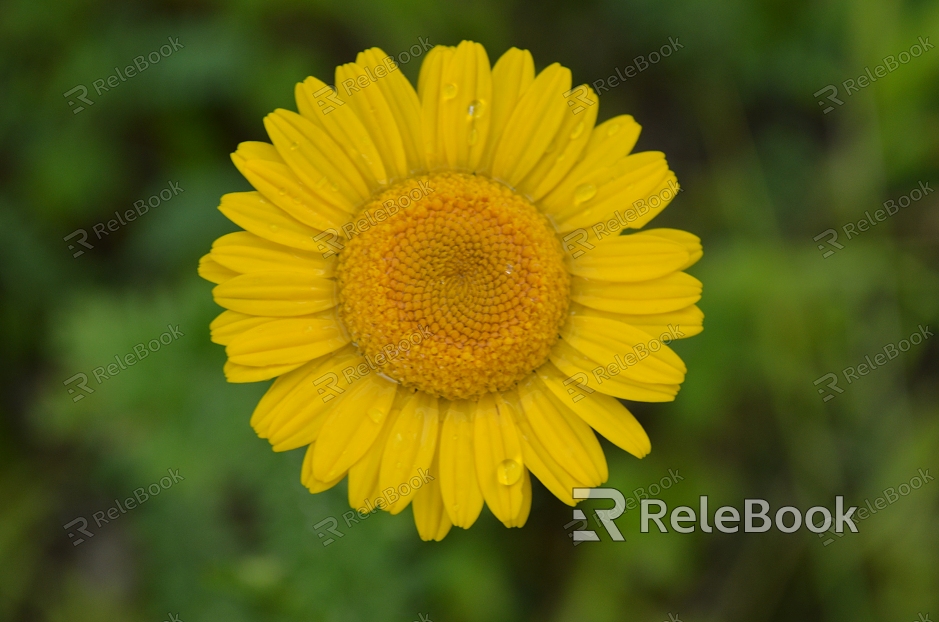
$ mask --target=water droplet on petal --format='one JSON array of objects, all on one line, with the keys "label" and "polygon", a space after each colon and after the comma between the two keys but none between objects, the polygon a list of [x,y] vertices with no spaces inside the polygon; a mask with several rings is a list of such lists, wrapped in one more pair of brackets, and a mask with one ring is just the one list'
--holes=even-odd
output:
[{"label": "water droplet on petal", "polygon": [[580,122],[574,127],[569,136],[570,139],[573,140],[577,139],[583,132],[584,128],[584,123]]},{"label": "water droplet on petal", "polygon": [[284,196],[286,193],[285,189],[284,188],[280,188],[279,190],[279,194],[280,196]]},{"label": "water droplet on petal", "polygon": [[503,485],[510,486],[516,483],[522,475],[522,468],[520,464],[514,460],[510,459],[505,459],[497,467],[496,472],[498,481]]},{"label": "water droplet on petal", "polygon": [[377,423],[381,421],[385,414],[382,410],[378,408],[373,407],[368,409],[367,414],[370,419],[374,422]]},{"label": "water droplet on petal", "polygon": [[291,151],[295,151],[298,147],[298,143],[296,142],[292,142],[290,149]]},{"label": "water droplet on petal", "polygon": [[595,185],[591,184],[583,184],[576,188],[574,196],[575,203],[579,204],[588,201],[596,195],[597,189]]},{"label": "water droplet on petal", "polygon": [[457,92],[457,88],[456,84],[449,83],[443,86],[442,93],[443,98],[447,100],[452,99],[456,96]]},{"label": "water droplet on petal", "polygon": [[485,108],[485,100],[475,100],[470,103],[467,110],[468,116],[478,119],[484,114]]},{"label": "water droplet on petal", "polygon": [[614,123],[608,128],[607,133],[608,136],[613,136],[618,133],[621,128],[620,124],[616,123]]}]

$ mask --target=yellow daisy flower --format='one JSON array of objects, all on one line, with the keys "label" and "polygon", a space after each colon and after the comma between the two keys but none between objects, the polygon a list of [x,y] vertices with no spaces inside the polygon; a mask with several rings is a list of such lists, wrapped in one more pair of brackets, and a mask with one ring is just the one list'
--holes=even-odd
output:
[{"label": "yellow daisy flower", "polygon": [[233,383],[276,379],[252,414],[251,426],[279,452],[307,446],[301,479],[313,494],[328,489],[347,476],[350,506],[365,512],[376,506],[396,514],[411,504],[421,538],[441,540],[453,525],[469,529],[485,503],[505,526],[523,526],[530,511],[532,474],[563,502],[574,506],[573,487],[596,487],[608,479],[607,462],[593,430],[640,459],[652,448],[642,426],[616,398],[652,402],[673,400],[687,369],[665,342],[702,331],[701,282],[683,272],[703,255],[697,236],[663,228],[619,236],[620,228],[641,229],[669,203],[679,187],[661,152],[630,153],[641,129],[630,115],[618,116],[596,126],[598,99],[588,85],[571,90],[571,72],[555,62],[536,76],[530,52],[511,48],[492,66],[482,45],[467,41],[431,49],[421,68],[417,92],[386,53],[374,47],[336,70],[335,89],[312,76],[296,86],[298,113],[278,109],[263,120],[273,144],[246,141],[232,156],[235,164],[257,191],[223,195],[219,209],[244,230],[220,237],[200,263],[199,274],[215,284],[214,300],[226,309],[211,325],[212,340],[227,347],[226,378]]}]

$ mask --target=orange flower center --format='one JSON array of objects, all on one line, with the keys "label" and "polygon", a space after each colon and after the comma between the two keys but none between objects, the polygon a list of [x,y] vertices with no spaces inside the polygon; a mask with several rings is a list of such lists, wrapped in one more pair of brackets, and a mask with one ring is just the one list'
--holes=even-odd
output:
[{"label": "orange flower center", "polygon": [[507,390],[546,361],[567,313],[570,281],[564,266],[561,246],[550,224],[530,202],[489,178],[457,173],[446,173],[409,179],[374,198],[344,231],[350,239],[339,256],[340,315],[361,352],[379,366],[382,373],[408,386],[448,399],[477,398],[485,393]]}]

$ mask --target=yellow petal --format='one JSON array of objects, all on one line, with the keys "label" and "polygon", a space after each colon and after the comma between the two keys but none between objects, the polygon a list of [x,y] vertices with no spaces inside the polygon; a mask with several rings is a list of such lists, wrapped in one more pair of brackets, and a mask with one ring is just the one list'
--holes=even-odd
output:
[{"label": "yellow petal", "polygon": [[[403,510],[413,499],[414,487],[408,483],[415,477],[421,479],[421,472],[429,470],[436,448],[439,420],[437,398],[418,390],[402,408],[394,427],[385,444],[379,479],[380,487],[383,491],[389,488],[398,493],[398,498],[391,503],[387,509],[392,514],[396,514]],[[401,489],[405,484],[410,488],[412,494],[405,494]]]},{"label": "yellow petal", "polygon": [[542,157],[561,124],[567,109],[563,94],[571,89],[571,70],[554,63],[543,70],[525,92],[509,119],[493,158],[492,176],[515,188],[535,166]]},{"label": "yellow petal", "polygon": [[439,170],[447,167],[447,161],[440,107],[442,100],[443,78],[444,72],[455,52],[454,48],[445,46],[436,46],[428,54],[421,66],[418,85],[418,93],[422,108],[421,113],[423,147],[429,171]]},{"label": "yellow petal", "polygon": [[[554,345],[548,359],[565,374],[564,384],[569,399],[583,399],[578,397],[596,391],[617,397],[634,401],[655,402],[673,401],[680,387],[677,383],[653,383],[636,380],[632,373],[623,373],[618,364],[614,362],[609,362],[603,365],[572,347],[562,339]],[[628,353],[622,358],[627,366],[635,365],[636,359],[635,354]]]},{"label": "yellow petal", "polygon": [[488,141],[491,115],[489,108],[492,101],[493,88],[489,60],[484,48],[480,44],[463,40],[458,46],[443,71],[439,107],[439,130],[443,135],[444,149],[449,167],[455,170],[472,172],[476,169]]},{"label": "yellow petal", "polygon": [[233,383],[241,383],[256,382],[270,379],[289,372],[299,367],[302,363],[282,364],[278,365],[256,366],[250,366],[240,365],[231,361],[227,361],[224,365],[223,370],[227,381]]},{"label": "yellow petal", "polygon": [[398,127],[407,161],[408,174],[412,174],[426,170],[421,131],[421,106],[416,91],[392,58],[379,48],[375,47],[358,54],[356,61],[358,65],[365,67],[378,78],[374,85],[381,91],[392,112],[393,117]]},{"label": "yellow petal", "polygon": [[375,374],[371,374],[359,380],[345,398],[333,410],[318,436],[317,449],[314,459],[314,473],[319,480],[328,481],[345,471],[362,457],[369,449],[378,435],[392,405],[398,384]]},{"label": "yellow petal", "polygon": [[517,512],[508,522],[504,523],[507,527],[523,527],[527,521],[531,510],[532,490],[530,475],[528,468],[526,467],[523,472],[521,479],[521,502]]},{"label": "yellow petal", "polygon": [[233,338],[259,325],[275,320],[276,318],[249,315],[232,311],[224,311],[210,323],[211,340],[215,343],[222,345],[228,345]]},{"label": "yellow petal", "polygon": [[679,269],[685,270],[699,260],[703,255],[703,251],[700,238],[692,233],[686,231],[668,228],[656,228],[638,232],[634,235],[645,235],[655,237],[668,239],[672,241],[683,245],[689,254],[688,262]]},{"label": "yellow petal", "polygon": [[642,358],[622,372],[629,379],[643,382],[669,384],[680,384],[684,379],[686,368],[680,358],[668,346],[662,345],[658,350],[653,352],[650,347],[652,341],[649,335],[639,329],[627,324],[611,319],[586,314],[570,316],[561,331],[562,338],[573,347],[602,364],[618,363],[617,357],[623,357],[632,352],[637,359]]},{"label": "yellow petal", "polygon": [[338,318],[328,319],[305,317],[277,319],[257,326],[235,337],[225,349],[230,361],[239,365],[260,366],[301,364],[337,350],[351,341],[350,337]]},{"label": "yellow petal", "polygon": [[480,399],[477,405],[474,424],[474,445],[478,480],[484,498],[491,511],[502,522],[508,525],[520,512],[523,500],[523,490],[526,472],[519,439],[510,411],[505,407],[498,408],[492,394],[485,394]]},{"label": "yellow petal", "polygon": [[[348,383],[341,377],[343,366],[356,365],[364,360],[351,345],[342,350],[305,364],[297,369],[278,378],[263,396],[252,415],[250,423],[261,438],[267,438],[303,409],[310,405],[325,404],[347,393]],[[331,369],[339,369],[330,373]]]},{"label": "yellow petal", "polygon": [[291,111],[279,109],[265,117],[264,122],[267,131],[280,156],[302,183],[305,190],[321,201],[348,214],[356,213],[356,207],[370,196],[371,190],[347,154],[324,129],[305,117]]},{"label": "yellow petal", "polygon": [[312,371],[296,389],[288,394],[273,410],[269,417],[262,425],[266,425],[265,433],[261,433],[261,425],[257,429],[259,436],[266,437],[276,452],[291,450],[316,441],[323,427],[335,410],[341,408],[345,400],[353,397],[355,386],[350,389],[348,384],[339,379],[342,369],[358,358],[350,355],[338,356],[328,355],[320,359]]},{"label": "yellow petal", "polygon": [[[386,419],[371,449],[349,469],[348,496],[350,507],[363,509],[374,508],[374,500],[380,495],[379,476],[385,446],[389,435],[400,413],[400,405],[396,403]],[[400,391],[396,397],[396,402],[404,393]]]},{"label": "yellow petal", "polygon": [[513,47],[503,54],[492,69],[492,99],[489,137],[486,142],[483,155],[477,169],[486,174],[490,173],[492,159],[498,144],[502,137],[510,117],[524,93],[533,82],[535,76],[533,58],[528,50],[520,50]]},{"label": "yellow petal", "polygon": [[576,302],[598,310],[626,314],[656,314],[679,310],[695,303],[701,298],[702,285],[699,280],[683,272],[675,272],[662,277],[646,281],[627,283],[619,283],[574,277],[571,281],[571,299]]},{"label": "yellow petal", "polygon": [[335,142],[341,146],[356,167],[365,182],[373,192],[380,186],[388,183],[388,175],[385,170],[380,153],[365,127],[346,100],[348,93],[337,92],[316,77],[308,77],[304,82],[296,85],[295,92],[299,112],[305,118],[322,128]]},{"label": "yellow petal", "polygon": [[304,461],[301,470],[301,482],[314,494],[330,489],[344,477],[345,473],[328,482],[324,482],[316,479],[313,473],[312,462],[315,444],[311,443],[305,452]]},{"label": "yellow petal", "polygon": [[588,424],[603,436],[619,447],[639,458],[645,457],[651,450],[651,443],[642,426],[628,410],[615,399],[596,391],[585,395],[582,399],[571,399],[564,384],[566,379],[563,373],[549,362],[537,370],[538,377],[555,396],[576,413]]},{"label": "yellow petal", "polygon": [[[556,222],[558,230],[564,232],[582,228],[593,228],[614,218],[624,221],[626,228],[639,228],[660,212],[672,197],[672,191],[667,192],[668,200],[650,199],[675,183],[675,176],[669,169],[663,154],[659,152],[645,152],[625,157],[608,169],[601,170],[591,176],[587,176],[585,184],[575,189],[572,201],[564,210],[549,212]],[[649,201],[658,206],[653,210]]]},{"label": "yellow petal", "polygon": [[572,490],[576,487],[589,487],[587,483],[576,479],[561,465],[554,458],[537,437],[526,417],[521,405],[516,411],[516,427],[522,444],[523,456],[526,466],[555,496],[568,505],[573,506],[579,501],[572,499]]},{"label": "yellow petal", "polygon": [[596,487],[608,479],[607,465],[603,452],[590,427],[570,409],[568,405],[554,396],[535,375],[531,375],[519,384],[518,391],[522,408],[534,434],[553,459],[576,479],[587,483],[587,487]]},{"label": "yellow petal", "polygon": [[413,510],[416,527],[422,540],[427,541],[440,541],[446,536],[452,525],[442,499],[437,457],[436,456],[428,471],[433,480],[426,482],[414,494]]},{"label": "yellow petal", "polygon": [[380,155],[390,181],[400,180],[408,176],[407,160],[401,136],[393,113],[380,88],[375,86],[376,77],[356,63],[347,63],[336,68],[336,82],[341,92],[345,89],[344,98],[368,132]]},{"label": "yellow petal", "polygon": [[[519,186],[519,190],[529,196],[532,201],[538,201],[557,185],[571,170],[586,147],[593,131],[599,107],[597,95],[586,85],[581,85],[564,94],[568,104],[574,103],[563,116],[563,120],[554,138],[538,163]],[[584,101],[593,103],[585,106]]]},{"label": "yellow petal", "polygon": [[601,317],[631,325],[663,343],[668,343],[674,340],[690,337],[699,334],[703,329],[704,313],[695,305],[690,305],[677,310],[654,314],[628,314],[614,313],[588,308],[575,303],[570,309],[571,312],[596,317]]},{"label": "yellow petal", "polygon": [[474,442],[474,415],[476,404],[468,400],[450,401],[441,427],[439,454],[440,484],[443,501],[451,521],[457,526],[466,529],[476,522],[483,505],[483,498],[478,481],[475,463]]},{"label": "yellow petal", "polygon": [[538,203],[544,211],[554,214],[573,206],[577,189],[589,183],[594,183],[598,178],[605,179],[612,173],[608,172],[604,178],[603,173],[630,153],[639,137],[641,128],[630,115],[619,115],[595,127],[579,160],[572,170]]},{"label": "yellow petal", "polygon": [[324,259],[322,253],[305,251],[270,242],[250,232],[242,231],[220,237],[212,245],[211,257],[219,264],[237,273],[243,273],[261,270],[290,270],[299,271],[313,276],[328,277],[332,276],[335,268],[335,259]]},{"label": "yellow petal", "polygon": [[250,192],[230,193],[223,196],[219,208],[224,215],[236,224],[264,239],[293,248],[326,252],[330,250],[327,245],[314,239],[322,235],[329,235],[304,224],[294,218],[263,197],[260,192]]},{"label": "yellow petal", "polygon": [[215,287],[212,292],[216,302],[222,307],[247,314],[283,317],[309,314],[334,307],[338,301],[338,293],[335,281],[295,272],[279,271],[259,271],[240,275]]},{"label": "yellow petal", "polygon": [[[253,187],[263,194],[267,199],[298,220],[312,227],[322,230],[331,228],[338,229],[347,221],[349,214],[345,211],[329,204],[310,192],[308,186],[304,185],[283,160],[273,146],[266,143],[242,143],[231,157],[237,168]],[[257,153],[262,144],[270,152],[262,154]]]},{"label": "yellow petal", "polygon": [[213,283],[220,284],[238,275],[239,274],[223,266],[214,260],[209,253],[200,258],[198,269],[198,273],[200,277]]},{"label": "yellow petal", "polygon": [[616,282],[628,282],[647,281],[665,276],[680,269],[688,261],[688,253],[681,244],[667,239],[649,236],[629,235],[621,236],[588,250],[578,257],[568,260],[569,271],[575,275],[592,279]]}]

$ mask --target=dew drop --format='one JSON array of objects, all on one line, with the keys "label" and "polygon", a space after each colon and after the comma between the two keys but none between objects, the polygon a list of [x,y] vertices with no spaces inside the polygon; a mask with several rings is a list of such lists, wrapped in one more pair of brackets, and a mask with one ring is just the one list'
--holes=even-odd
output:
[{"label": "dew drop", "polygon": [[453,99],[457,93],[457,88],[456,84],[450,83],[443,86],[442,95],[445,100]]},{"label": "dew drop", "polygon": [[496,471],[498,480],[502,485],[510,486],[516,483],[522,475],[522,469],[520,464],[514,460],[510,459],[505,459],[497,467]]},{"label": "dew drop", "polygon": [[594,197],[597,191],[596,185],[591,184],[583,184],[576,188],[574,196],[575,200],[575,203],[579,204],[587,201]]},{"label": "dew drop", "polygon": [[295,151],[298,147],[298,143],[296,142],[292,142],[290,149],[291,151]]},{"label": "dew drop", "polygon": [[367,414],[372,421],[376,423],[380,422],[384,416],[385,412],[378,408],[373,407],[368,409]]},{"label": "dew drop", "polygon": [[574,127],[569,136],[570,139],[573,140],[577,139],[583,132],[584,128],[584,123],[580,122]]},{"label": "dew drop", "polygon": [[467,111],[468,116],[478,119],[484,114],[485,108],[485,100],[475,100],[469,104]]},{"label": "dew drop", "polygon": [[618,133],[621,128],[620,124],[616,123],[614,123],[608,128],[607,133],[608,136],[613,136]]},{"label": "dew drop", "polygon": [[279,194],[280,196],[284,196],[286,193],[285,189],[284,188],[280,188],[279,190]]},{"label": "dew drop", "polygon": [[505,274],[510,275],[514,270],[514,266],[511,264],[507,264],[505,272]]}]

